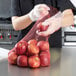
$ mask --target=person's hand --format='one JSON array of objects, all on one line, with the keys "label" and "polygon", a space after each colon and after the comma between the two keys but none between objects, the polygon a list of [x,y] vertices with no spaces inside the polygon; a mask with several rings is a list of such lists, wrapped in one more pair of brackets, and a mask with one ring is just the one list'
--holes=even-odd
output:
[{"label": "person's hand", "polygon": [[41,31],[41,32],[37,30],[36,33],[41,36],[47,36],[54,33],[55,32],[61,28],[61,21],[62,15],[61,17],[61,12],[58,12],[58,13],[50,18],[49,18],[42,23],[43,26],[47,26],[48,24],[48,27],[46,31]]},{"label": "person's hand", "polygon": [[49,12],[47,11],[51,9],[45,4],[39,4],[35,6],[29,14],[28,14],[31,20],[34,21],[38,20],[38,19],[43,17],[49,13]]}]

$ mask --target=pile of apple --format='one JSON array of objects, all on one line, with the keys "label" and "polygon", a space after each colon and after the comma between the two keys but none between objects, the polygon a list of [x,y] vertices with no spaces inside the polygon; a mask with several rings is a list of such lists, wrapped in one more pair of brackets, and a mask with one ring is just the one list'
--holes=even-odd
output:
[{"label": "pile of apple", "polygon": [[28,42],[24,41],[22,41],[18,42],[15,46],[8,54],[8,62],[11,64],[15,64],[21,67],[26,67],[37,68],[41,66],[49,66],[50,64],[50,58],[49,43],[46,41],[38,41],[38,42],[34,39],[30,40]]},{"label": "pile of apple", "polygon": [[[10,52],[8,54],[8,61],[10,64],[14,64],[21,67],[27,67],[36,68],[40,67],[49,66],[50,64],[50,56],[49,45],[48,41],[38,41],[34,39],[32,39],[27,42],[22,40],[18,42],[12,50],[10,50]],[[48,26],[42,26],[42,22],[40,22],[37,26],[37,27],[39,31],[43,31],[47,30]]]},{"label": "pile of apple", "polygon": [[18,42],[12,50],[10,50],[10,52],[8,54],[8,61],[10,64],[14,64],[21,67],[27,67],[36,68],[45,66],[49,66],[50,64],[50,58],[49,43],[46,41],[38,41],[38,42],[34,39],[29,40],[28,42],[24,41],[23,40]]}]

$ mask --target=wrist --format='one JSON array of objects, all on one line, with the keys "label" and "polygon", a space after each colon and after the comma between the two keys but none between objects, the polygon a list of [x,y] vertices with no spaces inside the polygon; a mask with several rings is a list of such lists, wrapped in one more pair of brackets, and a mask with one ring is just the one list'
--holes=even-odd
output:
[{"label": "wrist", "polygon": [[28,13],[27,15],[29,20],[32,24],[33,21],[30,17]]},{"label": "wrist", "polygon": [[34,15],[33,9],[32,11],[28,13],[28,15],[30,19],[32,22],[36,21],[36,17]]}]

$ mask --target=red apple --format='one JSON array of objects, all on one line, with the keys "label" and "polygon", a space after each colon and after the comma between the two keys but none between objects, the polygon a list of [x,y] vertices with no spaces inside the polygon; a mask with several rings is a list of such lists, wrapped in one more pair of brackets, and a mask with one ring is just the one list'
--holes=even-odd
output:
[{"label": "red apple", "polygon": [[40,55],[40,65],[43,66],[49,66],[50,64],[50,52],[41,52]]},{"label": "red apple", "polygon": [[27,46],[28,46],[28,43],[25,41],[23,40],[19,41],[23,43]]},{"label": "red apple", "polygon": [[48,24],[47,26],[43,26],[41,21],[37,26],[37,27],[39,30],[40,31],[46,31],[48,28]]},{"label": "red apple", "polygon": [[15,52],[10,52],[8,55],[8,62],[11,64],[16,64],[17,62],[17,57],[18,57]]},{"label": "red apple", "polygon": [[49,50],[49,43],[46,41],[39,41],[37,44],[37,45],[41,51],[44,51]]},{"label": "red apple", "polygon": [[28,44],[32,44],[37,45],[37,41],[34,39],[31,40],[30,41],[29,39]]},{"label": "red apple", "polygon": [[29,45],[28,46],[28,50],[29,54],[34,55],[34,54],[38,54],[39,52],[39,47],[35,45],[31,44]]},{"label": "red apple", "polygon": [[23,67],[24,67],[28,66],[27,61],[27,56],[23,55],[19,55],[21,56],[18,56],[17,61],[17,65]]},{"label": "red apple", "polygon": [[19,42],[15,45],[16,51],[15,49],[16,54],[20,55],[25,54],[27,46],[27,42],[25,41],[21,41]]},{"label": "red apple", "polygon": [[32,68],[36,68],[40,67],[40,58],[37,56],[30,56],[28,60],[29,66]]}]

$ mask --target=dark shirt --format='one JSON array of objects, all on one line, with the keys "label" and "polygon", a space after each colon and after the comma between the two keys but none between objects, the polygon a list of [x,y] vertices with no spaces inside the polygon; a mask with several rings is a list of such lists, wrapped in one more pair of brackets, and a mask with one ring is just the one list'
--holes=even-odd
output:
[{"label": "dark shirt", "polygon": [[[65,9],[69,9],[70,8],[74,9],[74,8],[70,1],[68,0],[12,0],[11,2],[12,6],[11,10],[12,16],[22,16],[30,12],[36,4],[40,4],[43,3],[54,7],[58,9],[59,10],[64,11]],[[61,44],[62,40],[61,39],[61,29],[59,30],[50,36],[49,41],[51,47],[61,47],[62,42]],[[18,39],[18,42],[20,40],[27,34],[34,24],[33,22],[31,25],[24,29],[20,31]]]}]

